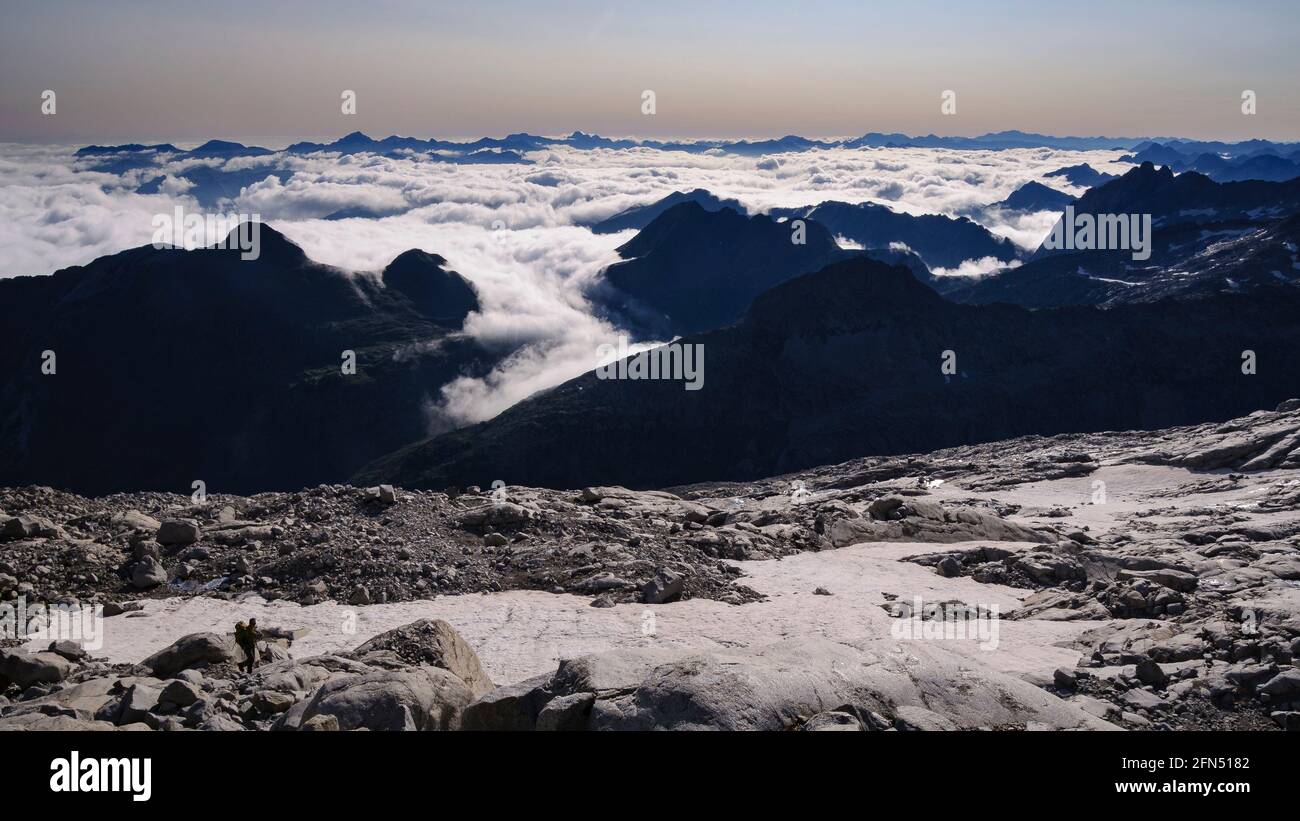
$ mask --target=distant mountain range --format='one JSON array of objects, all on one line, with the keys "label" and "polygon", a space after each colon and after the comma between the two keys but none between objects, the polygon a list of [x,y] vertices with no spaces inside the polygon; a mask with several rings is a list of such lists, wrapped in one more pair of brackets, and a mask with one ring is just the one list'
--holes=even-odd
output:
[{"label": "distant mountain range", "polygon": [[[749,156],[838,148],[873,148],[896,147],[999,151],[1020,148],[1050,148],[1062,150],[1112,149],[1133,151],[1126,158],[1170,165],[1177,170],[1200,170],[1219,180],[1252,179],[1288,179],[1300,175],[1300,144],[1252,140],[1234,144],[1173,140],[1162,143],[1147,139],[1094,137],[1055,137],[1009,130],[970,138],[870,133],[857,138],[841,140],[816,140],[792,135],[776,139],[752,141],[672,141],[613,139],[577,132],[558,138],[519,133],[464,142],[394,136],[376,140],[358,131],[326,143],[304,141],[292,144],[281,151],[215,139],[187,151],[169,143],[154,144],[90,145],[75,152],[92,170],[118,174],[154,167],[163,161],[251,159],[232,170],[207,164],[192,164],[175,173],[193,184],[188,193],[207,208],[238,195],[241,189],[272,175],[284,183],[293,173],[278,166],[280,156],[328,152],[342,155],[369,154],[418,157],[426,161],[459,164],[527,164],[527,153],[561,147],[583,150],[641,148],[698,153],[719,153]],[[635,208],[594,225],[594,230],[605,232],[644,227],[658,212],[640,213]],[[1107,178],[1086,165],[1058,170],[1074,185],[1096,185]],[[137,193],[156,193],[165,179],[162,174],[144,180]],[[325,215],[329,219],[372,216],[367,213],[343,211]]]},{"label": "distant mountain range", "polygon": [[[1183,154],[1215,153],[1233,156],[1275,153],[1280,155],[1300,150],[1300,143],[1276,143],[1260,139],[1233,143],[1123,137],[1061,137],[1011,130],[970,137],[928,135],[913,137],[902,134],[872,132],[856,138],[819,140],[793,135],[767,140],[680,140],[676,141],[611,139],[578,131],[560,138],[518,133],[501,138],[486,137],[467,142],[394,136],[376,140],[357,130],[329,143],[301,142],[287,146],[284,153],[299,154],[320,152],[397,154],[402,153],[440,153],[450,161],[463,160],[489,151],[508,159],[483,157],[477,161],[519,161],[522,153],[556,147],[568,147],[582,150],[644,148],[699,153],[713,151],[757,156],[767,154],[835,148],[944,148],[968,150],[1006,150],[1022,148],[1049,148],[1063,150],[1125,150],[1139,152],[1158,144],[1174,147]],[[109,157],[127,154],[175,154],[187,157],[234,156],[264,156],[275,152],[269,149],[216,140],[186,152],[171,144],[87,146],[76,153],[84,157]]]},{"label": "distant mountain range", "polygon": [[1250,141],[1220,148],[1218,144],[1174,142],[1146,144],[1134,153],[1120,157],[1123,161],[1137,163],[1149,162],[1168,167],[1177,172],[1195,171],[1203,174],[1218,182],[1226,182],[1250,180],[1284,181],[1300,177],[1300,152],[1294,144],[1282,145],[1261,141]]}]

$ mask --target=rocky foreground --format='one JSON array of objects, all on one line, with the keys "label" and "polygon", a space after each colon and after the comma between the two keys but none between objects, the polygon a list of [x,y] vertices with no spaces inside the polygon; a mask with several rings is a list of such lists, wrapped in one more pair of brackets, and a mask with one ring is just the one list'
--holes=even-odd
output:
[{"label": "rocky foreground", "polygon": [[[479,657],[453,625],[434,617],[359,638],[345,649],[306,654],[310,642],[295,623],[263,624],[262,663],[252,675],[237,671],[243,654],[223,630],[190,634],[142,658],[95,660],[74,642],[8,643],[0,658],[0,728],[193,729],[908,729],[1299,728],[1300,709],[1300,400],[1227,423],[1156,431],[1033,437],[919,455],[862,459],[756,483],[699,485],[671,490],[468,488],[443,493],[335,486],[246,497],[125,494],[91,499],[37,487],[0,490],[0,595],[7,604],[104,604],[110,630],[136,630],[159,603],[186,596],[225,600],[236,614],[247,602],[344,603],[362,610],[385,603],[487,602],[494,596],[581,597],[602,613],[634,608],[678,625],[670,636],[547,656],[527,680],[491,681],[492,656]],[[939,605],[999,603],[1004,649],[983,654],[960,642],[896,637],[891,629],[917,596]],[[567,629],[557,622],[536,627],[537,635]],[[484,629],[466,623],[478,648]]]}]

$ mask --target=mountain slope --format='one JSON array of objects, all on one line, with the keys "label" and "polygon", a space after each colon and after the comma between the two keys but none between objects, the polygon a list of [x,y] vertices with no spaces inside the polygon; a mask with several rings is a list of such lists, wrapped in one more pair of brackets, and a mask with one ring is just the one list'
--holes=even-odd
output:
[{"label": "mountain slope", "polygon": [[896,243],[902,243],[914,252],[931,268],[955,268],[966,260],[993,257],[1002,261],[1011,261],[1017,257],[1016,247],[1007,240],[995,236],[984,227],[964,217],[954,218],[942,215],[914,215],[894,211],[885,206],[867,202],[852,204],[829,200],[813,207],[773,209],[769,215],[777,219],[799,219],[812,220],[822,224],[836,236],[842,236],[867,248],[887,248]]},{"label": "mountain slope", "polygon": [[[964,306],[947,302],[904,269],[856,257],[777,286],[755,300],[743,322],[681,341],[704,346],[704,387],[690,392],[673,380],[611,380],[590,373],[529,399],[488,422],[404,448],[364,469],[358,481],[388,480],[415,487],[503,482],[558,487],[610,484],[658,487],[708,480],[745,480],[870,454],[904,453],[1030,434],[1149,428],[1236,416],[1283,401],[1295,390],[1300,333],[1292,318],[1300,307],[1300,295],[1229,296],[1141,305],[1032,311],[1006,305]],[[1241,351],[1251,349],[1267,365],[1251,376],[1241,373]],[[957,373],[941,373],[943,351],[955,352]]]},{"label": "mountain slope", "polygon": [[724,208],[729,208],[743,215],[747,212],[738,201],[731,199],[720,199],[705,189],[695,189],[689,192],[674,192],[651,204],[632,207],[590,226],[593,232],[599,234],[614,233],[625,230],[634,229],[639,230],[644,228],[666,211],[684,202],[694,202],[707,211],[718,211]]},{"label": "mountain slope", "polygon": [[[0,280],[0,390],[13,399],[0,416],[0,484],[42,483],[94,494],[126,489],[168,489],[188,493],[193,481],[203,480],[211,492],[294,488],[343,478],[367,461],[426,433],[422,405],[432,391],[464,371],[483,373],[492,359],[458,332],[467,314],[479,305],[470,285],[435,256],[408,251],[379,275],[353,275],[310,261],[299,248],[264,224],[259,259],[243,261],[236,250],[133,249],[46,276]],[[55,352],[56,373],[42,374],[43,350]],[[356,352],[356,374],[341,373],[346,350]]]},{"label": "mountain slope", "polygon": [[1074,197],[1066,193],[1034,181],[1030,181],[1019,187],[1004,200],[988,207],[1024,211],[1061,210],[1068,204],[1074,201]]},{"label": "mountain slope", "polygon": [[1218,183],[1195,171],[1176,175],[1171,169],[1146,163],[1115,180],[1088,191],[1073,204],[1075,215],[1151,215],[1150,258],[1139,261],[1130,249],[1065,250],[1040,247],[1028,262],[947,293],[952,300],[974,304],[1006,302],[1030,307],[1145,301],[1203,293],[1232,292],[1290,284],[1300,279],[1300,257],[1296,257],[1300,209],[1300,179],[1281,183],[1258,181]]},{"label": "mountain slope", "polygon": [[1111,181],[1117,177],[1111,174],[1100,172],[1087,163],[1064,167],[1043,175],[1049,177],[1062,177],[1070,184],[1087,187],[1093,187]]},{"label": "mountain slope", "polygon": [[777,223],[766,216],[747,217],[727,207],[713,212],[689,200],[668,209],[617,250],[626,260],[609,266],[592,296],[600,305],[644,337],[660,339],[720,327],[738,320],[755,296],[774,285],[818,268],[845,255],[825,228],[813,221],[805,224],[803,244],[795,244],[794,226]]}]

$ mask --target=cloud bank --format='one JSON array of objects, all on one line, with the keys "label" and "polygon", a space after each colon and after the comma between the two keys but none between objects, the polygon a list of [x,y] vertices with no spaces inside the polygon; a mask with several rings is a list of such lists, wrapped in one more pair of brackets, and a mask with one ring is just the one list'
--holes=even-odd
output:
[{"label": "cloud bank", "polygon": [[[936,149],[834,149],[751,157],[719,153],[688,153],[644,148],[583,151],[561,146],[527,154],[528,163],[467,165],[438,162],[425,157],[319,154],[179,161],[166,155],[149,165],[109,174],[74,156],[72,147],[0,145],[0,276],[43,274],[152,241],[152,216],[180,207],[203,212],[195,185],[181,175],[203,165],[203,173],[248,175],[218,205],[221,212],[255,213],[301,245],[311,258],[351,271],[376,271],[410,247],[440,254],[479,289],[483,309],[469,319],[465,332],[508,356],[486,379],[460,379],[447,386],[428,409],[433,432],[490,418],[521,399],[596,367],[596,348],[615,341],[619,331],[594,315],[582,293],[633,234],[595,235],[583,226],[676,191],[705,188],[722,198],[735,198],[753,213],[832,200],[881,203],[901,212],[959,215],[1003,199],[1026,181],[1036,180],[1078,196],[1084,191],[1044,175],[1058,168],[1086,162],[1102,172],[1121,173],[1130,166],[1115,161],[1121,152],[1051,150],[963,151]],[[1036,247],[1056,219],[1053,213],[1022,214],[981,211],[987,228],[1025,248]],[[986,274],[996,263],[971,259],[946,275]]]}]

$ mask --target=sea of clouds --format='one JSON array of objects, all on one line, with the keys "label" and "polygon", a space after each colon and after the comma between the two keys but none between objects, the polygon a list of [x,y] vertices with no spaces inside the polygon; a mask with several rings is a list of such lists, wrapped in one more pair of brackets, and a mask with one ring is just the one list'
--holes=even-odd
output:
[{"label": "sea of clouds", "polygon": [[[523,398],[596,367],[595,350],[619,332],[592,313],[584,294],[633,233],[597,235],[583,226],[674,192],[702,188],[742,203],[751,213],[828,201],[877,202],[906,213],[968,214],[1027,250],[1038,246],[1058,216],[1052,212],[1025,214],[981,210],[1032,179],[1078,196],[1084,191],[1047,172],[1085,162],[1102,172],[1121,173],[1129,168],[1115,151],[890,149],[835,149],[752,157],[636,149],[588,151],[559,147],[527,154],[528,164],[457,165],[414,156],[276,154],[269,162],[284,178],[268,175],[222,203],[219,211],[258,215],[301,246],[312,259],[351,271],[378,271],[401,252],[415,247],[439,254],[476,285],[483,308],[467,324],[466,333],[510,355],[485,379],[461,379],[446,387],[429,411],[433,431],[490,418]],[[93,170],[92,161],[74,157],[75,146],[0,145],[0,276],[43,274],[153,241],[153,218],[177,207],[204,213],[182,173],[198,163],[228,172],[264,167],[268,158],[181,160],[166,157],[151,167],[115,174]],[[946,274],[980,275],[995,267],[992,260],[970,260]],[[344,209],[361,209],[372,217],[324,219]],[[162,176],[157,193],[139,194],[137,188]]]}]

